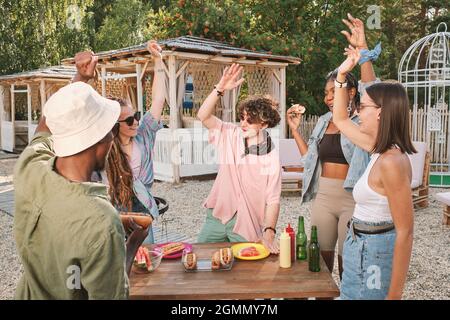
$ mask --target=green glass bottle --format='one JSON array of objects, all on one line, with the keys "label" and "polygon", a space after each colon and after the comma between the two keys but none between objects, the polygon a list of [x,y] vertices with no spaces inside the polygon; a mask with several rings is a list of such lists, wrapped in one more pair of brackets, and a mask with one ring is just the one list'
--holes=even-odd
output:
[{"label": "green glass bottle", "polygon": [[318,239],[317,226],[312,226],[311,233],[311,240],[308,248],[309,264],[309,271],[314,272],[319,272],[320,270],[320,247],[318,241]]},{"label": "green glass bottle", "polygon": [[298,227],[296,237],[296,259],[299,260],[306,260],[307,258],[307,236],[305,232],[304,223],[304,218],[303,216],[299,216],[298,221]]}]

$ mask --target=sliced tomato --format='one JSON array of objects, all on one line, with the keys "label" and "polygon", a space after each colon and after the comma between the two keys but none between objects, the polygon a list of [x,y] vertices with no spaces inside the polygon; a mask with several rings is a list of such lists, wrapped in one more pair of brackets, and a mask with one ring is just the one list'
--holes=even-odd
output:
[{"label": "sliced tomato", "polygon": [[258,250],[253,246],[249,246],[251,247],[247,247],[240,250],[239,255],[243,257],[250,257],[259,256],[260,254]]}]

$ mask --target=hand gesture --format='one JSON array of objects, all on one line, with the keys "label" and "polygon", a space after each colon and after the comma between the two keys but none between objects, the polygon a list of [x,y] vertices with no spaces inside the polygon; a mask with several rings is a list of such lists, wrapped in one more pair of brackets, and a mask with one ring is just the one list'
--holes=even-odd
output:
[{"label": "hand gesture", "polygon": [[78,76],[82,79],[87,80],[92,79],[95,75],[96,71],[96,67],[98,60],[98,56],[95,56],[93,52],[91,51],[83,51],[85,52],[80,52],[75,55],[75,63],[77,70]]},{"label": "hand gesture", "polygon": [[245,79],[241,78],[237,80],[240,76],[243,69],[243,67],[238,65],[239,64],[232,64],[231,67],[228,67],[225,69],[221,79],[216,87],[218,91],[224,91],[233,89],[243,83]]},{"label": "hand gesture", "polygon": [[139,247],[148,235],[150,226],[149,227],[145,229],[136,223],[133,218],[130,218],[128,222],[127,230],[128,236],[127,242],[135,246]]},{"label": "hand gesture", "polygon": [[267,230],[263,235],[260,242],[269,250],[271,254],[277,254],[279,253],[279,249],[278,244],[275,237],[275,233],[273,231],[269,230]]},{"label": "hand gesture", "polygon": [[358,63],[361,57],[361,55],[359,49],[357,49],[349,45],[349,47],[344,49],[345,51],[344,55],[346,55],[347,59],[340,65],[338,69],[340,74],[346,74],[352,71],[353,69]]},{"label": "hand gesture", "polygon": [[287,114],[287,120],[288,124],[292,131],[293,130],[297,130],[300,125],[301,121],[302,115],[305,111],[306,110],[304,106],[297,104],[295,104],[288,109]]},{"label": "hand gesture", "polygon": [[161,56],[162,49],[157,43],[155,40],[151,40],[147,42],[147,49],[155,59],[156,58],[162,59],[162,54]]},{"label": "hand gesture", "polygon": [[347,31],[341,31],[341,33],[345,35],[350,45],[356,48],[361,49],[366,49],[367,45],[364,28],[364,23],[359,19],[353,17],[348,12],[348,19],[350,20],[342,19],[343,23],[347,25],[351,32],[351,34]]}]

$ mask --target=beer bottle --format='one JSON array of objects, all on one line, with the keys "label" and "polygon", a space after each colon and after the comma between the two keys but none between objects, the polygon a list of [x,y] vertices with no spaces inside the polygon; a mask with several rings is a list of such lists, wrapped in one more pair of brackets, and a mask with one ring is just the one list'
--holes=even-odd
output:
[{"label": "beer bottle", "polygon": [[299,260],[306,260],[307,258],[307,236],[305,232],[304,223],[304,218],[303,216],[299,216],[298,221],[298,226],[296,238],[296,259]]},{"label": "beer bottle", "polygon": [[311,233],[311,240],[308,248],[309,264],[309,271],[314,272],[319,272],[320,270],[320,247],[318,242],[317,227],[318,226],[312,226]]}]

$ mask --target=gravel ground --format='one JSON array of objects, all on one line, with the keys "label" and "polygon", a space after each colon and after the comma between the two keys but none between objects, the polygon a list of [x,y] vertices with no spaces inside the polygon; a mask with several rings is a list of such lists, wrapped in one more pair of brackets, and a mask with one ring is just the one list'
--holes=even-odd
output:
[{"label": "gravel ground", "polygon": [[[442,205],[434,200],[433,194],[443,191],[443,189],[430,189],[430,206],[425,209],[415,210],[415,230],[413,251],[410,268],[404,294],[404,299],[450,299],[450,228],[442,226]],[[154,196],[162,196],[168,201],[170,208],[165,214],[167,219],[174,219],[168,223],[169,232],[175,232],[185,234],[190,238],[195,240],[205,218],[205,213],[201,208],[201,204],[207,196],[214,180],[188,180],[178,185],[173,185],[168,183],[156,182],[154,186]],[[12,232],[13,218],[0,212],[0,276],[0,299],[12,299],[17,282],[21,272],[21,265],[15,249],[14,241]],[[290,223],[296,227],[299,214],[306,216],[306,230],[310,230],[310,218],[311,203],[300,206],[298,196],[294,194],[283,194],[277,232]],[[15,160],[0,160],[0,179],[6,179],[1,181],[10,181],[12,169]],[[339,285],[336,263],[332,276]]]}]

